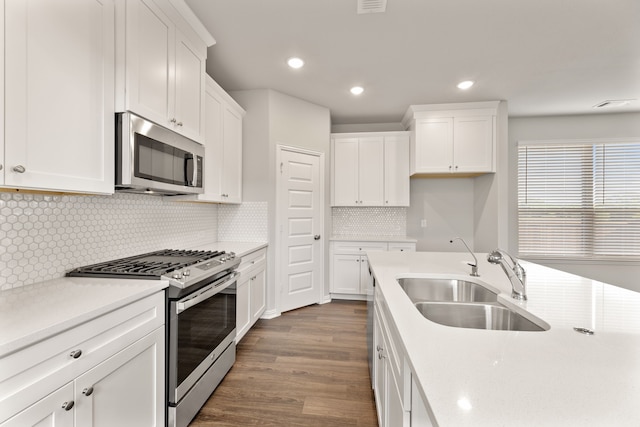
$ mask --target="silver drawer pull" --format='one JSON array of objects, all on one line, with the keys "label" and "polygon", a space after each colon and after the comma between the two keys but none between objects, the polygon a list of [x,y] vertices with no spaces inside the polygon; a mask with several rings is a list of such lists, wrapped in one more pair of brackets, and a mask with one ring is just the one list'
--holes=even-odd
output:
[{"label": "silver drawer pull", "polygon": [[78,359],[82,354],[82,350],[78,349],[79,350],[75,350],[70,353],[70,357],[75,358],[73,359]]},{"label": "silver drawer pull", "polygon": [[82,394],[86,396],[90,396],[93,392],[94,391],[93,387],[83,388]]},{"label": "silver drawer pull", "polygon": [[62,404],[62,408],[66,411],[67,411],[71,410],[74,406],[74,401],[67,401]]},{"label": "silver drawer pull", "polygon": [[21,165],[18,165],[13,167],[13,171],[17,173],[23,173],[27,170],[26,169],[25,167]]}]

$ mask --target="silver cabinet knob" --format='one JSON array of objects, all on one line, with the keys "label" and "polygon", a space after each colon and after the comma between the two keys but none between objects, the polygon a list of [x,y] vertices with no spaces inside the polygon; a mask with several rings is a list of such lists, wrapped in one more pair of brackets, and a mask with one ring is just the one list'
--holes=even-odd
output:
[{"label": "silver cabinet knob", "polygon": [[182,127],[183,125],[183,123],[181,122],[177,122],[177,126],[178,126]]},{"label": "silver cabinet knob", "polygon": [[62,404],[62,408],[66,411],[67,411],[71,410],[74,406],[74,401],[67,401]]},{"label": "silver cabinet knob", "polygon": [[173,117],[170,121],[170,123],[176,124],[177,120],[174,118]]},{"label": "silver cabinet knob", "polygon": [[314,240],[320,240],[321,236],[319,235],[314,235]]},{"label": "silver cabinet knob", "polygon": [[86,396],[90,396],[93,392],[94,391],[93,387],[83,388],[82,394]]},{"label": "silver cabinet knob", "polygon": [[75,350],[70,353],[70,357],[75,358],[73,359],[78,359],[82,354],[82,350],[78,349],[79,350]]},{"label": "silver cabinet knob", "polygon": [[18,165],[13,167],[13,171],[17,173],[23,173],[27,170],[26,169],[25,167],[21,165]]},{"label": "silver cabinet knob", "polygon": [[4,169],[3,168],[3,165],[0,164],[0,170]]}]

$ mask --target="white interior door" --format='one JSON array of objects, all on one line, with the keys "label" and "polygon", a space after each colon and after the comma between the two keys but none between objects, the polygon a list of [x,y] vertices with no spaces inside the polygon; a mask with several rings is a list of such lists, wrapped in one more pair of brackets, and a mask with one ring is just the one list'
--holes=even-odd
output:
[{"label": "white interior door", "polygon": [[278,206],[280,242],[279,256],[276,261],[279,265],[279,284],[281,293],[280,310],[282,312],[320,302],[323,288],[323,210],[322,159],[320,153],[312,153],[281,147],[279,151]]}]

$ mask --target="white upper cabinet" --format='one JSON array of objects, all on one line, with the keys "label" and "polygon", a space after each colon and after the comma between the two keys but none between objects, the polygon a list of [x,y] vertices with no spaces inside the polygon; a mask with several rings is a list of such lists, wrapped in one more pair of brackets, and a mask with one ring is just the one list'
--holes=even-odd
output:
[{"label": "white upper cabinet", "polygon": [[[383,205],[384,197],[384,141],[383,137],[363,137],[359,139],[357,170],[358,174],[359,206],[379,206]],[[357,167],[353,163],[350,167]],[[340,145],[338,140],[336,146]],[[340,155],[338,150],[337,155]]]},{"label": "white upper cabinet", "polygon": [[205,142],[204,193],[196,196],[177,196],[184,200],[221,203],[242,203],[242,124],[245,111],[210,77],[206,75],[205,121],[206,125]]},{"label": "white upper cabinet", "polygon": [[409,206],[409,137],[407,132],[382,132],[374,133],[332,134],[332,206]]},{"label": "white upper cabinet", "polygon": [[4,71],[4,130],[0,144],[0,153],[4,152],[4,159],[0,158],[0,185],[11,188],[35,190],[108,194],[114,192],[114,4],[112,0],[68,0],[64,1],[36,0],[5,0],[3,10],[0,14],[3,27]]},{"label": "white upper cabinet", "polygon": [[384,193],[385,197],[384,206],[409,206],[410,202],[410,167],[409,163],[410,153],[410,142],[408,133],[403,133],[396,135],[388,135],[384,137]]},{"label": "white upper cabinet", "polygon": [[117,26],[118,41],[116,49],[117,66],[116,83],[116,107],[118,111],[131,111],[200,143],[204,142],[205,125],[204,121],[206,42],[201,39],[177,16],[169,16],[173,8],[165,6],[163,1],[145,0],[129,0],[118,3]]},{"label": "white upper cabinet", "polygon": [[497,138],[496,121],[498,101],[476,103],[428,105],[416,105],[409,108],[403,122],[411,132],[411,175],[422,174],[430,175],[455,174],[473,175],[496,172],[496,142]]}]

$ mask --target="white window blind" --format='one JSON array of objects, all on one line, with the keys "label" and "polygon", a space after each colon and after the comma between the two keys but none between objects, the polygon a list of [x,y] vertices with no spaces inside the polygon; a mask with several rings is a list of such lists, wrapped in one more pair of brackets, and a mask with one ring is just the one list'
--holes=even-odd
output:
[{"label": "white window blind", "polygon": [[640,140],[631,142],[538,142],[520,143],[518,153],[518,193],[519,249],[520,256],[584,259],[640,259]]}]

